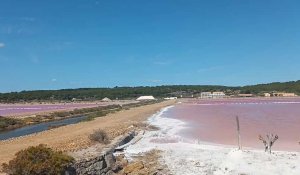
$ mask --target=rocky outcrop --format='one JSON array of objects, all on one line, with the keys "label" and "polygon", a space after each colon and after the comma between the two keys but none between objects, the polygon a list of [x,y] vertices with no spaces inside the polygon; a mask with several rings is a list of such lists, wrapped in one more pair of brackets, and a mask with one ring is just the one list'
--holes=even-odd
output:
[{"label": "rocky outcrop", "polygon": [[66,175],[110,175],[119,170],[115,165],[116,161],[116,160],[113,154],[116,147],[127,143],[133,139],[136,133],[132,132],[122,137],[116,139],[112,144],[105,148],[103,150],[92,157],[86,158],[77,159],[74,163],[67,168],[65,172]]},{"label": "rocky outcrop", "polygon": [[92,159],[84,160],[77,161],[69,167],[67,169],[65,174],[68,175],[108,175],[113,174],[112,169],[113,165],[114,167],[115,160],[113,155],[112,152],[108,152],[106,153],[98,156]]}]

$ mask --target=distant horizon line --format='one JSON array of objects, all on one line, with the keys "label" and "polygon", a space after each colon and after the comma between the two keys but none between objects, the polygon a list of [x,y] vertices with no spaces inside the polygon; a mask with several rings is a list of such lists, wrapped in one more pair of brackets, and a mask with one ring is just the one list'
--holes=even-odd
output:
[{"label": "distant horizon line", "polygon": [[32,91],[54,91],[67,90],[86,89],[95,89],[100,88],[98,89],[103,89],[108,88],[106,89],[121,88],[129,88],[148,87],[153,87],[172,86],[214,86],[227,87],[236,88],[250,86],[262,85],[266,85],[276,83],[288,83],[300,81],[300,80],[292,80],[290,81],[279,81],[266,83],[262,83],[243,85],[234,86],[232,85],[220,85],[214,84],[216,85],[210,84],[212,85],[206,84],[175,84],[157,85],[153,86],[155,85],[133,86],[125,86],[103,87],[105,86],[99,87],[86,87],[70,88],[52,89],[40,89],[24,90],[14,91],[0,92],[0,94],[11,93],[29,92]]}]

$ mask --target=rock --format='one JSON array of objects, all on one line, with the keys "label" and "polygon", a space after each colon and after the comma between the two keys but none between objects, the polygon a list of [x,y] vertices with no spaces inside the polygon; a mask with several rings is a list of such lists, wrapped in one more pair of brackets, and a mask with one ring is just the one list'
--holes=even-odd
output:
[{"label": "rock", "polygon": [[115,163],[115,159],[113,155],[114,154],[107,154],[105,157],[105,161],[108,167],[113,167],[114,163]]},{"label": "rock", "polygon": [[116,161],[121,161],[126,158],[125,157],[122,153],[122,155],[119,155],[115,157],[116,159]]},{"label": "rock", "polygon": [[116,157],[116,160],[117,164],[118,164],[123,167],[126,167],[128,164],[128,160],[123,156],[125,155],[120,155]]},{"label": "rock", "polygon": [[116,163],[112,168],[112,171],[115,173],[117,173],[123,169],[123,167],[120,163]]},{"label": "rock", "polygon": [[123,172],[126,174],[134,172],[140,170],[144,168],[144,166],[143,162],[139,161],[140,162],[137,162],[130,164],[124,168]]},{"label": "rock", "polygon": [[142,168],[144,169],[141,169],[136,172],[131,173],[130,175],[150,175],[154,174],[149,172],[151,171],[147,168]]},{"label": "rock", "polygon": [[161,172],[159,171],[154,173],[152,174],[154,175],[165,175]]},{"label": "rock", "polygon": [[113,175],[114,173],[114,172],[110,170],[104,175]]}]

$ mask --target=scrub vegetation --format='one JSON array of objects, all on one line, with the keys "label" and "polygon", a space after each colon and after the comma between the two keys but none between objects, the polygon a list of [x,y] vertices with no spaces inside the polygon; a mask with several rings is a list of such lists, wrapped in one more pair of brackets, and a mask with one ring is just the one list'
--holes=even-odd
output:
[{"label": "scrub vegetation", "polygon": [[23,121],[19,119],[9,118],[0,116],[0,132],[6,130],[8,130],[18,128],[24,125],[25,124],[24,121]]},{"label": "scrub vegetation", "polygon": [[7,165],[5,162],[2,166],[3,166],[3,172],[12,175],[30,174],[31,175],[55,175],[64,174],[64,171],[67,166],[75,160],[67,155],[60,152],[55,151],[42,144],[34,147],[33,146],[21,151],[17,152],[14,159],[10,161]]},{"label": "scrub vegetation", "polygon": [[152,95],[158,98],[162,97],[175,96],[197,94],[201,92],[208,91],[224,91],[230,94],[236,92],[246,93],[250,93],[258,95],[263,92],[280,91],[288,92],[292,92],[300,94],[300,80],[296,81],[286,82],[282,83],[278,82],[266,84],[262,84],[247,86],[238,86],[234,87],[228,86],[200,85],[172,85],[168,86],[142,87],[125,87],[103,88],[87,88],[73,89],[51,90],[46,90],[26,91],[6,93],[0,93],[0,102],[10,103],[17,102],[44,101],[68,101],[73,99],[84,100],[100,100],[106,97],[113,99],[132,99],[144,95]]},{"label": "scrub vegetation", "polygon": [[94,142],[96,142],[104,144],[109,144],[110,142],[109,138],[107,134],[104,130],[99,129],[93,132],[93,133],[89,135],[89,139]]}]

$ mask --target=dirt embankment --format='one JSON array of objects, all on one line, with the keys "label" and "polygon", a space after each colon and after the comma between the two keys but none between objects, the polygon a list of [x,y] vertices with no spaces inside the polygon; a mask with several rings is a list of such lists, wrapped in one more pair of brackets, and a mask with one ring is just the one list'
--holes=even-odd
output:
[{"label": "dirt embankment", "polygon": [[12,140],[0,141],[0,164],[7,162],[13,158],[15,153],[30,146],[34,146],[40,144],[46,144],[51,147],[57,150],[66,151],[71,151],[78,150],[82,148],[86,148],[92,144],[88,138],[88,137],[93,131],[100,128],[104,130],[109,134],[110,138],[113,138],[120,135],[128,132],[132,124],[146,120],[150,116],[162,108],[171,105],[175,103],[175,101],[165,101],[160,103],[143,106],[121,111],[116,113],[110,114],[104,117],[98,118],[92,121],[75,124],[61,127],[50,130],[36,134],[31,135],[18,138]]}]

